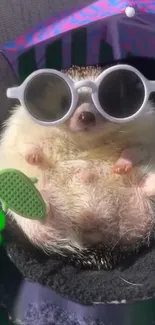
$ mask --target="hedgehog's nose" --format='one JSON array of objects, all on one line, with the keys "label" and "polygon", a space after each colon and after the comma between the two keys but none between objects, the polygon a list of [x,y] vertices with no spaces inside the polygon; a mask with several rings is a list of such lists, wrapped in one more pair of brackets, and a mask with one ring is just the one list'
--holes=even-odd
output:
[{"label": "hedgehog's nose", "polygon": [[83,111],[85,112],[80,113],[79,118],[79,122],[85,125],[89,125],[92,124],[90,125],[94,124],[93,125],[96,123],[96,119],[94,114],[93,113],[88,111]]}]

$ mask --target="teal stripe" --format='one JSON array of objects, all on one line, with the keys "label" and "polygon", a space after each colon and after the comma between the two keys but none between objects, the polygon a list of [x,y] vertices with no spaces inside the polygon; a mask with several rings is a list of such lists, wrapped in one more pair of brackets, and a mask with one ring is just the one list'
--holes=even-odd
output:
[{"label": "teal stripe", "polygon": [[84,66],[86,66],[87,62],[87,29],[85,28],[80,28],[82,29],[78,29],[72,32],[71,50],[71,65]]},{"label": "teal stripe", "polygon": [[53,69],[60,70],[63,68],[62,65],[63,64],[62,61],[62,40],[60,39],[61,40],[57,40],[51,44],[50,44],[46,47],[45,56],[45,64],[46,68],[47,68]]},{"label": "teal stripe", "polygon": [[37,66],[35,52],[35,48],[32,48],[32,49],[24,53],[19,57],[18,62],[18,68],[20,79],[21,81],[26,80],[24,79],[34,71],[37,70]]},{"label": "teal stripe", "polygon": [[2,311],[0,311],[0,324],[3,325],[13,325],[9,320],[7,316],[7,313]]},{"label": "teal stripe", "polygon": [[126,57],[129,58],[127,57],[132,57],[133,55],[133,53],[131,52],[127,52]]},{"label": "teal stripe", "polygon": [[154,322],[155,318],[155,302],[153,298],[150,302],[150,300],[147,301],[147,300],[142,303],[141,302],[134,303],[136,304],[136,308],[134,308],[132,304],[127,308],[131,308],[129,310],[129,316],[130,314],[129,321],[127,316],[126,319],[124,319],[123,325],[138,325],[136,324],[145,325],[151,325],[155,324]]},{"label": "teal stripe", "polygon": [[114,58],[113,53],[112,46],[109,44],[104,40],[103,39],[100,43],[99,56],[99,65],[102,65],[108,62],[108,61],[112,61]]}]

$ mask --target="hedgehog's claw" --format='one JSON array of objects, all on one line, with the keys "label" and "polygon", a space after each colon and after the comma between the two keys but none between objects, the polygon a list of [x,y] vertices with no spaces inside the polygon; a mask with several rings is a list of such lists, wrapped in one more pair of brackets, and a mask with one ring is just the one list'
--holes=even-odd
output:
[{"label": "hedgehog's claw", "polygon": [[131,170],[133,166],[132,167],[132,162],[128,160],[123,158],[119,158],[117,162],[114,164],[113,168],[113,172],[117,174],[125,174],[131,171]]}]

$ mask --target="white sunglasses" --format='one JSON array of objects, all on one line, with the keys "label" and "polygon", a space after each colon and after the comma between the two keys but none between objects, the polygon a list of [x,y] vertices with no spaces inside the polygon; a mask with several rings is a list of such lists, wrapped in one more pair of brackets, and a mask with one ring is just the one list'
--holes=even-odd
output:
[{"label": "white sunglasses", "polygon": [[121,64],[110,67],[105,70],[97,77],[95,81],[85,80],[74,82],[70,77],[63,73],[55,70],[47,69],[41,69],[32,73],[25,80],[20,86],[7,89],[7,98],[15,98],[19,100],[21,104],[34,120],[38,123],[44,125],[57,125],[69,119],[75,110],[78,104],[79,94],[78,90],[81,88],[86,87],[90,89],[93,102],[99,113],[106,119],[112,122],[119,123],[127,122],[134,119],[147,109],[147,104],[150,94],[155,91],[155,81],[149,81],[135,68],[129,65]]}]

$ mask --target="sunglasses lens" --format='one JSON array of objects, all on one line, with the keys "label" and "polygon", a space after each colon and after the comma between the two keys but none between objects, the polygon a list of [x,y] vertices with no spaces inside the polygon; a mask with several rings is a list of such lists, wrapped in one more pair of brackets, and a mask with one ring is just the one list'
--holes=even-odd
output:
[{"label": "sunglasses lens", "polygon": [[99,87],[99,91],[98,95],[100,104],[104,111],[109,115],[116,118],[126,118],[131,116],[135,114],[139,110],[142,105],[144,101],[145,91],[143,83],[139,76],[135,73],[131,71],[122,69],[120,70],[113,71],[106,76],[101,82]]},{"label": "sunglasses lens", "polygon": [[47,73],[43,73],[33,78],[28,84],[25,90],[24,98],[25,104],[30,114],[38,120],[42,121],[51,122],[57,121],[64,117],[69,110],[71,105],[72,99],[71,91],[68,85],[64,79],[57,75]]}]

